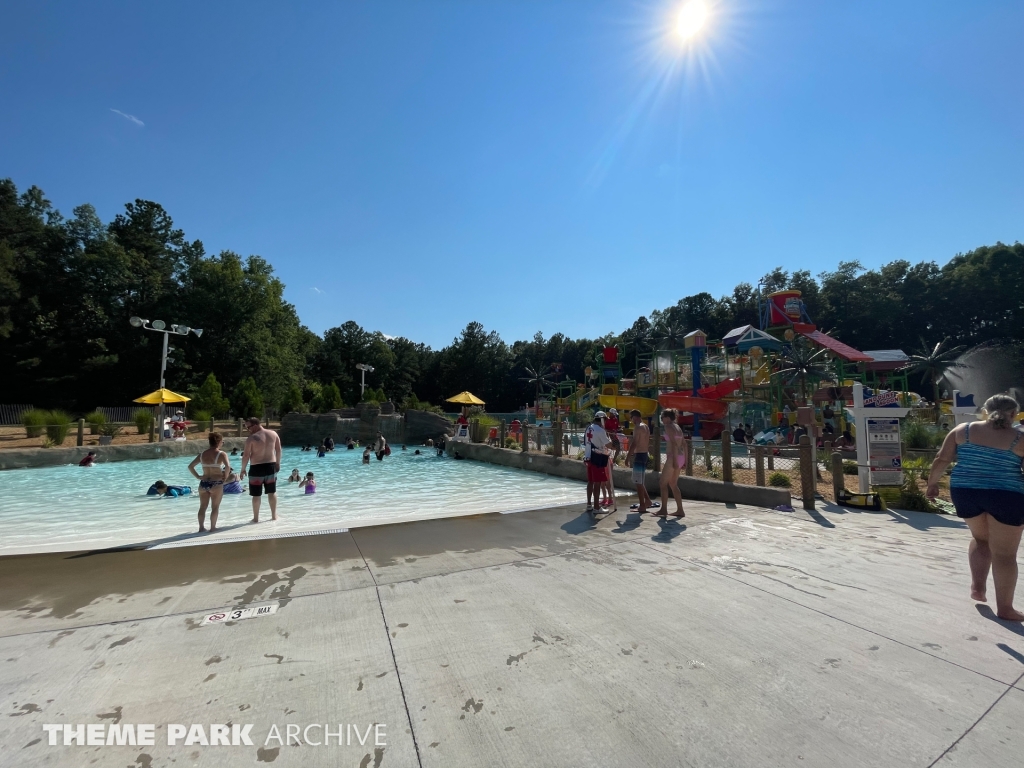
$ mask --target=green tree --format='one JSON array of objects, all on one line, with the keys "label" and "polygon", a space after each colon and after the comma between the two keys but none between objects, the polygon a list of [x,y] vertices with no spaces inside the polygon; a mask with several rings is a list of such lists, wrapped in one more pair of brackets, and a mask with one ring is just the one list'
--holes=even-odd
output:
[{"label": "green tree", "polygon": [[311,410],[317,413],[324,413],[344,407],[344,405],[340,391],[338,387],[335,383],[331,382],[322,386],[319,393],[311,403]]},{"label": "green tree", "polygon": [[281,401],[279,407],[279,411],[282,416],[288,413],[295,412],[300,413],[305,412],[306,405],[303,399],[302,390],[296,385],[292,384]]},{"label": "green tree", "polygon": [[192,399],[188,404],[190,414],[199,411],[207,412],[218,419],[226,416],[231,405],[227,399],[223,397],[222,388],[215,375],[210,373],[199,388],[192,394]]},{"label": "green tree", "polygon": [[961,346],[950,348],[945,347],[949,340],[945,338],[932,347],[921,338],[919,348],[915,354],[910,355],[910,363],[904,368],[911,377],[919,374],[922,384],[931,384],[935,413],[935,424],[939,423],[941,415],[939,388],[939,383],[946,374],[953,370],[967,367],[959,359],[965,349]]},{"label": "green tree", "polygon": [[241,418],[257,417],[262,418],[264,411],[264,401],[255,381],[252,377],[246,377],[240,381],[231,396],[231,410],[236,417]]}]

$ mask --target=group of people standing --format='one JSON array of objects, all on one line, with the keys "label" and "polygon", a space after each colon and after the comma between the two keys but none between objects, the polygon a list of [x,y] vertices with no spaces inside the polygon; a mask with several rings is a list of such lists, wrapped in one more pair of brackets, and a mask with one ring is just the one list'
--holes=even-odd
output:
[{"label": "group of people standing", "polygon": [[[660,474],[660,503],[652,501],[646,489],[646,471],[649,464],[651,432],[640,411],[635,409],[629,413],[633,430],[626,456],[626,464],[632,467],[632,479],[637,491],[639,503],[630,507],[640,514],[654,510],[665,510],[670,495],[676,502],[676,511],[671,516],[679,518],[685,517],[678,481],[680,472],[685,468],[687,459],[686,436],[677,422],[678,412],[674,409],[666,409],[661,413],[662,433],[666,442],[667,458]],[[610,427],[608,414],[598,410],[584,434],[584,459],[587,469],[587,512],[595,512],[604,507],[610,507],[609,511],[617,511],[612,478],[612,469],[621,449],[618,433],[618,414],[613,412],[615,430]],[[653,511],[652,516],[667,517],[668,513],[664,511]]]}]

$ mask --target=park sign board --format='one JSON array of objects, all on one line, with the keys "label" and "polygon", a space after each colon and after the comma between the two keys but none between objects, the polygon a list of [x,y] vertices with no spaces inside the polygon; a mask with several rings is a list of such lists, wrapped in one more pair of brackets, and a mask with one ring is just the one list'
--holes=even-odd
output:
[{"label": "park sign board", "polygon": [[868,407],[880,408],[885,407],[889,408],[900,407],[900,393],[896,391],[877,390],[868,394],[869,390],[865,394],[863,406]]},{"label": "park sign board", "polygon": [[868,455],[870,483],[877,486],[900,486],[903,482],[902,461],[899,419],[893,418],[889,419],[867,418]]}]

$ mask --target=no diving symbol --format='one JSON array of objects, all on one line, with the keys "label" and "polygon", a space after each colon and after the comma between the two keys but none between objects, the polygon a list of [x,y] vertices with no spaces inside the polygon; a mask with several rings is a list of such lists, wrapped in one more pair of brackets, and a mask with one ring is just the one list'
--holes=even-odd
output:
[{"label": "no diving symbol", "polygon": [[200,626],[205,626],[213,624],[222,624],[228,621],[232,622],[262,616],[272,615],[276,613],[279,605],[275,603],[272,604],[243,608],[234,609],[228,612],[223,611],[210,614],[204,617]]}]

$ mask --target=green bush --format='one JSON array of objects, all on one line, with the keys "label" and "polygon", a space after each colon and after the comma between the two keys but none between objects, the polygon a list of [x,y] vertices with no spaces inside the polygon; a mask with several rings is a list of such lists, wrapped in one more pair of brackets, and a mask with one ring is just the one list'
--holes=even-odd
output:
[{"label": "green bush", "polygon": [[32,438],[40,437],[43,433],[48,420],[48,412],[41,409],[30,409],[22,414],[21,420],[26,430],[27,437]]},{"label": "green bush", "polygon": [[95,435],[100,434],[100,427],[106,423],[106,417],[101,411],[93,411],[84,417],[85,422],[89,425],[90,434]]},{"label": "green bush", "polygon": [[122,432],[122,426],[111,423],[105,423],[99,426],[99,434],[113,438],[119,436]]},{"label": "green bush", "polygon": [[793,485],[790,477],[784,473],[776,471],[769,476],[767,481],[769,486],[784,488],[789,488]]},{"label": "green bush", "polygon": [[859,474],[857,464],[855,461],[843,461],[843,474],[846,475],[855,476]]},{"label": "green bush", "polygon": [[206,412],[216,417],[224,417],[228,415],[230,404],[223,394],[221,385],[211,372],[200,387],[192,392],[192,399],[186,407],[186,413],[192,420],[199,420],[197,413]]},{"label": "green bush", "polygon": [[326,413],[332,410],[342,408],[344,405],[339,388],[334,381],[321,387],[319,394],[314,398],[310,405],[311,411],[315,413]]},{"label": "green bush", "polygon": [[746,465],[743,461],[737,460],[733,462],[733,469],[747,469]]},{"label": "green bush", "polygon": [[148,434],[154,419],[154,413],[149,409],[140,409],[135,412],[133,419],[139,435]]},{"label": "green bush", "polygon": [[916,472],[912,471],[905,474],[904,482],[900,489],[899,507],[908,511],[940,512],[927,498],[919,486]]},{"label": "green bush", "polygon": [[213,415],[208,411],[195,411],[190,419],[201,429],[205,429],[209,427],[209,423]]},{"label": "green bush", "polygon": [[233,392],[231,398],[231,410],[237,418],[263,417],[264,407],[264,401],[253,377],[248,377],[241,380]]},{"label": "green bush", "polygon": [[70,430],[72,422],[72,416],[66,412],[59,410],[48,411],[47,417],[46,432],[48,438],[57,446],[62,445]]},{"label": "green bush", "polygon": [[515,437],[507,436],[505,440],[505,448],[510,449],[518,449],[520,446]]},{"label": "green bush", "polygon": [[917,418],[909,418],[904,421],[901,430],[901,437],[908,449],[917,450],[926,450],[938,447],[942,442],[945,436],[935,425],[927,423]]},{"label": "green bush", "polygon": [[279,411],[282,416],[290,412],[303,413],[306,409],[306,405],[303,399],[302,392],[297,385],[292,384],[279,405]]}]

